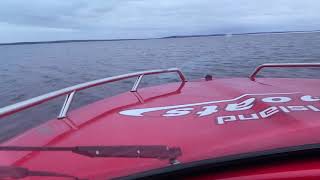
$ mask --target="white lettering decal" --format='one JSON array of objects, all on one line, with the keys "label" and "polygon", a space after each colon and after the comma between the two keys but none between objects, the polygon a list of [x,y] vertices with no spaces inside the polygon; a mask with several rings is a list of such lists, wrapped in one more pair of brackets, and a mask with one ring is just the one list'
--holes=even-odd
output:
[{"label": "white lettering decal", "polygon": [[199,114],[199,117],[210,115],[218,111],[218,106],[206,106],[202,107],[206,110],[204,110],[196,113]]},{"label": "white lettering decal", "polygon": [[236,117],[234,116],[219,116],[221,117],[217,117],[217,124],[219,124],[220,125],[225,123],[226,122],[235,121],[236,119]]},{"label": "white lettering decal", "polygon": [[[300,93],[271,93],[267,94],[245,94],[236,98],[232,99],[215,101],[210,101],[198,103],[168,106],[147,108],[135,109],[127,110],[118,112],[123,115],[134,116],[143,116],[143,113],[158,111],[162,111],[163,112],[162,116],[167,117],[175,117],[182,116],[190,114],[197,115],[200,117],[211,115],[220,111],[220,108],[224,107],[225,112],[227,111],[232,112],[232,115],[220,116],[215,119],[218,125],[226,124],[228,122],[242,121],[253,120],[265,119],[279,112],[284,113],[282,114],[290,113],[293,111],[309,111],[320,112],[320,106],[310,105],[300,105],[298,104],[292,105],[292,103],[285,104],[280,104],[276,106],[270,106],[265,108],[261,110],[266,104],[264,103],[286,103],[292,101],[293,97],[286,97],[280,96],[286,94],[302,94]],[[294,96],[295,100],[299,100],[306,102],[312,102],[316,103],[320,100],[320,96],[303,95],[299,97]],[[249,96],[268,95],[272,95],[272,97],[265,97],[265,96],[261,99],[263,106],[257,105],[252,114],[249,113],[253,111],[249,109],[251,109],[255,105],[255,101],[260,99],[253,97],[249,97],[245,99],[243,97],[251,95]],[[236,111],[247,111],[242,113]],[[199,108],[195,108],[194,106],[200,106]],[[199,109],[199,111],[195,111],[195,109]],[[222,103],[224,104],[217,104]]]},{"label": "white lettering decal", "polygon": [[279,112],[280,111],[276,108],[278,107],[271,106],[273,107],[270,107],[260,112],[260,114],[262,118],[266,118],[274,114]]},{"label": "white lettering decal", "polygon": [[233,104],[228,104],[225,110],[228,111],[238,111],[245,110],[249,109],[253,107],[253,103],[255,100],[255,98],[250,98],[242,102]]},{"label": "white lettering decal", "polygon": [[303,106],[288,106],[286,107],[292,111],[302,111],[307,110],[309,109]]},{"label": "white lettering decal", "polygon": [[316,108],[315,106],[309,105],[308,106],[309,108],[314,111],[319,112],[320,110],[320,109]]},{"label": "white lettering decal", "polygon": [[280,103],[287,102],[291,101],[291,98],[287,97],[266,97],[268,98],[263,98],[262,100],[263,102],[276,103]]},{"label": "white lettering decal", "polygon": [[279,106],[279,108],[284,112],[288,112],[286,113],[290,112],[287,108],[283,106]]},{"label": "white lettering decal", "polygon": [[315,97],[308,95],[304,96],[303,95],[300,99],[303,101],[312,102],[316,101],[320,101],[320,97],[318,96],[319,97]]},{"label": "white lettering decal", "polygon": [[222,100],[209,101],[205,102],[196,103],[179,105],[175,105],[158,107],[144,108],[136,109],[132,109],[121,111],[118,113],[122,115],[133,116],[143,116],[143,113],[158,111],[164,110],[168,110],[173,109],[190,107],[197,106],[207,105],[219,103],[229,102],[233,102],[238,100],[244,97],[249,96],[263,96],[268,95],[291,94],[297,94],[300,92],[294,92],[290,93],[273,93],[255,94],[244,94],[238,97],[232,99]]},{"label": "white lettering decal", "polygon": [[245,117],[245,115],[239,115],[239,119],[242,120],[254,120],[259,119],[259,118],[257,114],[250,114],[250,116],[249,117]]},{"label": "white lettering decal", "polygon": [[167,111],[166,114],[162,115],[167,117],[176,116],[180,116],[189,114],[194,108],[183,108],[181,109],[176,109]]}]

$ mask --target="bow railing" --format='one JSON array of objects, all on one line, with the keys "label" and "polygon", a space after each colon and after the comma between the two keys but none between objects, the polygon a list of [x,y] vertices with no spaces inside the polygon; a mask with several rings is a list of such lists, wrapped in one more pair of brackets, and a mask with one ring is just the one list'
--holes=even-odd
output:
[{"label": "bow railing", "polygon": [[96,80],[79,84],[69,87],[55,91],[42,95],[33,98],[14,104],[1,108],[0,109],[0,118],[10,115],[35,106],[61,96],[66,95],[66,97],[59,114],[57,118],[62,119],[66,117],[74,96],[76,92],[104,84],[130,78],[137,77],[137,78],[130,92],[136,92],[142,79],[146,75],[152,75],[157,74],[170,73],[174,72],[177,73],[182,82],[186,82],[186,79],[182,72],[177,68],[171,68],[169,69],[159,69],[155,70],[143,71],[115,76]]},{"label": "bow railing", "polygon": [[253,73],[248,77],[253,81],[255,80],[257,74],[264,68],[305,68],[305,67],[309,68],[316,67],[320,67],[320,63],[272,63],[268,64],[263,64],[257,67]]}]

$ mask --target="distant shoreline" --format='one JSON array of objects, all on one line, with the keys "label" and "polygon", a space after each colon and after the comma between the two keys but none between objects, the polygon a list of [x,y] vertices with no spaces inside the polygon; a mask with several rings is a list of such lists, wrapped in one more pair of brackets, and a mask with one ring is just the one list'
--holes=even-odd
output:
[{"label": "distant shoreline", "polygon": [[47,44],[64,43],[83,42],[94,42],[113,41],[122,41],[139,40],[143,40],[162,39],[166,39],[183,38],[202,37],[222,36],[230,36],[245,35],[264,34],[276,34],[295,33],[313,33],[320,32],[320,30],[314,30],[312,31],[284,31],[264,32],[258,32],[238,33],[228,33],[222,34],[224,33],[217,34],[197,35],[183,35],[171,36],[156,38],[143,38],[137,39],[139,38],[133,39],[103,39],[81,40],[66,40],[46,41],[26,42],[1,43],[0,42],[0,46],[3,45],[18,45],[37,44]]}]

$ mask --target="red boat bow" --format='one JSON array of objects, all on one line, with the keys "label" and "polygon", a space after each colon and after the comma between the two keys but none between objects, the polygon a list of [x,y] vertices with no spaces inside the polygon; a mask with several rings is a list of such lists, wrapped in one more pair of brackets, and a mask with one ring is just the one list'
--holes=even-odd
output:
[{"label": "red boat bow", "polygon": [[[163,144],[170,147],[180,147],[183,154],[175,159],[181,164],[174,163],[170,164],[166,161],[160,161],[156,159],[144,159],[124,157],[92,158],[66,151],[18,151],[0,151],[0,164],[4,166],[18,166],[41,171],[49,171],[72,175],[83,178],[98,179],[121,177],[156,169],[178,167],[194,162],[209,159],[232,156],[246,153],[263,151],[312,144],[320,144],[320,102],[319,79],[278,78],[254,78],[255,74],[249,78],[227,78],[192,81],[186,82],[182,73],[176,69],[172,69],[167,72],[177,72],[182,81],[159,86],[137,89],[142,77],[147,72],[130,74],[130,77],[137,77],[137,81],[133,88],[133,92],[128,92],[109,98],[98,101],[67,113],[73,97],[72,93],[79,90],[85,86],[74,86],[67,91],[55,92],[49,99],[62,95],[68,95],[58,118],[49,121],[25,132],[1,144],[3,146],[71,147],[76,146],[133,146],[137,145],[152,146]],[[2,116],[16,112],[47,100],[44,95],[40,98],[2,109]],[[113,77],[87,85],[91,86],[108,82],[115,80]],[[232,172],[215,177],[225,178],[236,177]],[[245,171],[240,171],[237,176],[251,174]],[[163,73],[162,69],[148,74]],[[284,167],[296,168],[293,163]],[[116,77],[121,80],[127,76]],[[319,164],[314,162],[312,168]],[[318,63],[315,67],[320,67]]]}]

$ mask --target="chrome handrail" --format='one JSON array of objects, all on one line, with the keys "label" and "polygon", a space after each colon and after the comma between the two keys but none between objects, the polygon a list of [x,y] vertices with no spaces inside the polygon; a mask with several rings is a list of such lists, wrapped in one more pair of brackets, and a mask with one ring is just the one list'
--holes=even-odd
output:
[{"label": "chrome handrail", "polygon": [[267,64],[263,64],[257,67],[255,70],[249,77],[252,81],[254,81],[256,76],[258,72],[260,72],[261,69],[268,67],[287,68],[292,67],[320,67],[320,63],[271,63]]},{"label": "chrome handrail", "polygon": [[96,80],[79,84],[69,87],[55,91],[42,95],[33,98],[14,104],[1,108],[0,109],[0,118],[13,114],[37,105],[55,98],[60,96],[67,95],[60,112],[57,118],[60,119],[67,117],[67,113],[71,104],[73,98],[76,92],[93,87],[104,84],[134,77],[138,77],[134,85],[131,90],[131,92],[136,92],[139,85],[143,76],[148,75],[165,73],[176,72],[179,76],[182,82],[186,82],[186,79],[182,72],[177,68],[171,68],[169,69],[163,69],[144,71],[120,75],[106,78]]}]

